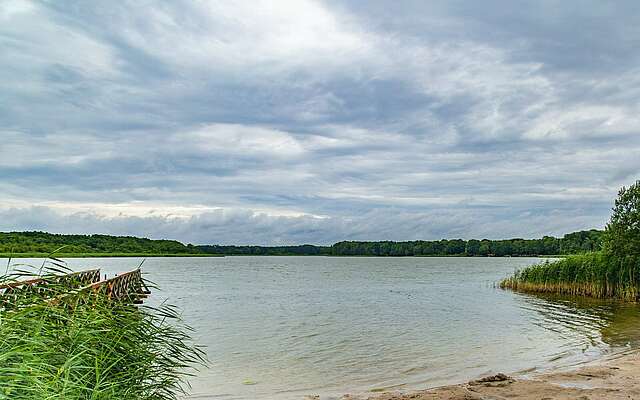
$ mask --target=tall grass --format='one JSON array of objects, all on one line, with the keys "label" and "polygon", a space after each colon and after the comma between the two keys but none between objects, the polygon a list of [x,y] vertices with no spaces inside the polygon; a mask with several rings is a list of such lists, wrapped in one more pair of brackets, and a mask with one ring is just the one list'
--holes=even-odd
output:
[{"label": "tall grass", "polygon": [[[23,400],[61,399],[70,400],[155,400],[176,399],[185,392],[185,381],[193,367],[204,363],[203,351],[193,344],[189,335],[190,329],[181,322],[178,310],[167,303],[158,307],[136,306],[128,302],[114,302],[101,293],[81,291],[72,280],[59,279],[59,266],[41,273],[21,272],[20,277],[42,277],[46,283],[38,290],[26,291],[23,295],[4,298],[0,310],[0,399]],[[14,281],[17,275],[0,276],[0,282]]]},{"label": "tall grass", "polygon": [[588,296],[599,298],[617,298],[632,301],[640,300],[640,259],[631,256],[622,258],[599,252],[595,252],[582,255],[571,256],[555,261],[549,261],[528,267],[515,273],[512,277],[505,279],[500,283],[499,287],[528,292],[540,292]]}]

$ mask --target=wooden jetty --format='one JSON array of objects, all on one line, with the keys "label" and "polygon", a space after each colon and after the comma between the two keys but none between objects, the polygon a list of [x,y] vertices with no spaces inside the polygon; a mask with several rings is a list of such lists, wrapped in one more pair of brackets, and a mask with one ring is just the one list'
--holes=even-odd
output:
[{"label": "wooden jetty", "polygon": [[89,284],[100,281],[100,269],[93,269],[91,270],[81,271],[67,274],[36,278],[27,280],[11,282],[1,285],[0,286],[0,291],[5,295],[15,291],[20,291],[29,289],[38,290],[43,290],[54,284],[70,284],[70,286],[76,286],[80,287]]},{"label": "wooden jetty", "polygon": [[57,275],[51,275],[35,278],[10,282],[0,285],[0,305],[7,307],[20,303],[25,299],[35,295],[42,297],[45,301],[65,294],[65,291],[75,290],[94,283],[100,281],[100,269],[89,270]]},{"label": "wooden jetty", "polygon": [[106,294],[109,299],[121,301],[130,300],[137,304],[142,303],[142,299],[146,298],[151,293],[142,276],[140,268],[119,275],[93,283],[82,289],[85,290],[90,290],[94,292],[102,292]]},{"label": "wooden jetty", "polygon": [[[73,293],[79,294],[104,293],[110,300],[130,302],[140,305],[146,297],[151,293],[142,276],[141,269],[137,269],[108,278],[101,279],[100,269],[95,269],[59,275],[51,275],[44,277],[12,282],[0,285],[0,297],[3,303],[15,303],[19,297],[34,293],[41,294],[45,299],[52,300],[57,297],[69,295]],[[66,292],[60,293],[60,288],[64,288]]]}]

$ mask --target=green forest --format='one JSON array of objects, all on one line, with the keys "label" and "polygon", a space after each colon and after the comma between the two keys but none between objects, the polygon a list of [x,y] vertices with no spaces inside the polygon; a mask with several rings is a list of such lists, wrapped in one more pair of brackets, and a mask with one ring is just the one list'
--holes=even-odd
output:
[{"label": "green forest", "polygon": [[156,240],[126,236],[94,235],[66,235],[41,232],[16,232],[0,233],[0,254],[4,256],[36,256],[45,255],[55,252],[60,256],[117,256],[140,255],[191,256],[241,255],[371,256],[522,256],[578,254],[601,250],[603,232],[598,230],[572,232],[561,238],[546,236],[540,239],[474,240],[465,240],[459,239],[431,241],[344,241],[328,246],[303,245],[289,246],[236,246],[184,244],[173,240]]},{"label": "green forest", "polygon": [[471,239],[467,241],[460,239],[450,240],[394,242],[390,241],[374,242],[359,242],[347,241],[334,244],[330,249],[330,254],[339,256],[354,255],[383,256],[520,256],[577,254],[599,250],[602,245],[602,231],[593,230],[570,233],[561,238],[546,236],[541,239],[534,239],[480,240]]},{"label": "green forest", "polygon": [[206,253],[228,255],[317,255],[340,256],[521,256],[578,254],[600,250],[602,243],[602,231],[596,230],[589,230],[567,234],[560,238],[546,236],[540,239],[474,240],[464,240],[460,239],[431,241],[406,241],[402,242],[388,241],[344,241],[328,246],[303,245],[299,246],[229,246],[213,245],[195,246],[200,250]]},{"label": "green forest", "polygon": [[192,245],[187,245],[171,240],[155,240],[126,236],[94,235],[66,235],[41,232],[9,232],[0,234],[0,253],[6,256],[17,255],[36,255],[49,254],[55,252],[60,255],[81,255],[85,256],[98,255],[119,255],[140,254],[163,255],[185,255],[197,253],[203,253]]}]

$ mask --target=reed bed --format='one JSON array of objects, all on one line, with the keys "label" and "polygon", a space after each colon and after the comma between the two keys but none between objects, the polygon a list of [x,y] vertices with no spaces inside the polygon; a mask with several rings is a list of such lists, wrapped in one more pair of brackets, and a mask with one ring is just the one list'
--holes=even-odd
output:
[{"label": "reed bed", "polygon": [[0,283],[12,282],[18,277],[44,278],[46,284],[42,290],[26,292],[22,295],[4,299],[0,306],[0,399],[23,400],[61,399],[70,400],[157,400],[176,399],[185,393],[187,377],[193,372],[193,368],[205,362],[203,351],[190,340],[190,328],[182,323],[177,308],[166,303],[158,307],[137,306],[125,301],[115,302],[99,292],[90,295],[79,288],[76,281],[59,279],[60,266],[41,272],[24,272],[0,277]]},{"label": "reed bed", "polygon": [[548,261],[528,267],[503,280],[500,284],[500,288],[526,292],[538,292],[585,296],[600,298],[616,298],[629,301],[640,301],[640,260],[635,257],[614,257],[602,252],[594,252],[581,255],[570,256],[556,261]]}]

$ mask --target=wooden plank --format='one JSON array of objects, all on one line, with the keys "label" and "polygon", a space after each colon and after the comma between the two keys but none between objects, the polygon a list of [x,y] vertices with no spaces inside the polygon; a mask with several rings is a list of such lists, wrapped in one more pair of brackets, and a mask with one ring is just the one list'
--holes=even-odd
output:
[{"label": "wooden plank", "polygon": [[[22,281],[17,281],[4,284],[0,285],[0,290],[7,289],[13,289],[18,288],[24,286],[32,286],[39,283],[46,283],[51,281],[51,279],[40,278],[31,279]],[[95,281],[97,276],[98,281],[100,277],[100,269],[93,269],[91,270],[80,271],[64,275],[58,275],[54,278],[61,279],[68,279],[77,276],[85,276],[90,277],[92,274],[94,277],[91,277],[91,281]]]},{"label": "wooden plank", "polygon": [[[89,291],[97,292],[102,291],[112,300],[130,300],[135,304],[139,304],[151,293],[142,278],[141,270],[139,268],[113,277],[101,280],[100,270],[96,269],[77,272],[65,275],[56,276],[55,281],[60,282],[66,280],[78,279],[78,288],[74,290],[73,288],[68,292],[55,295],[47,299],[44,296],[42,300],[55,302],[70,295],[75,295],[85,293]],[[46,293],[47,284],[53,280],[50,278],[39,278],[8,283],[0,286],[0,297],[3,303],[13,303],[22,291],[25,295],[27,290],[34,290],[46,297]]]},{"label": "wooden plank", "polygon": [[140,268],[106,279],[94,283],[83,288],[82,290],[91,290],[95,292],[102,290],[104,290],[106,295],[111,299],[115,300],[132,299],[136,303],[141,299],[146,297],[150,292],[143,281]]}]

